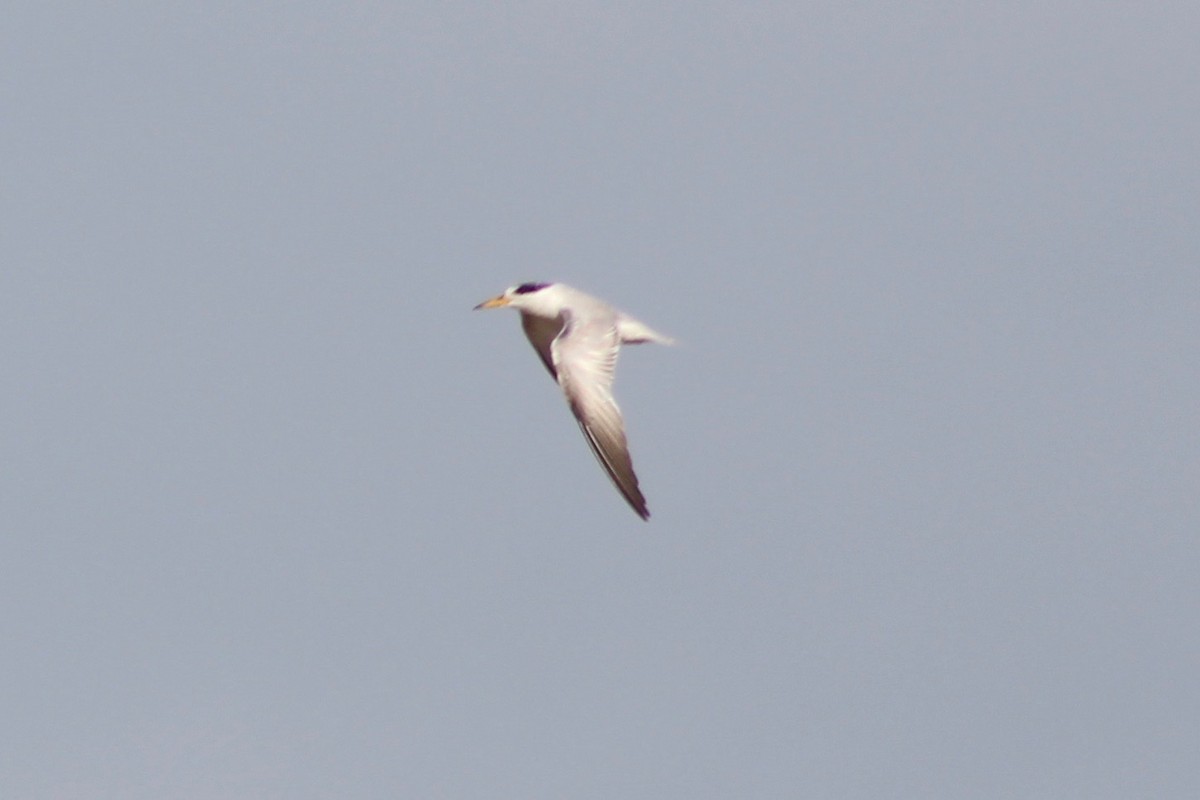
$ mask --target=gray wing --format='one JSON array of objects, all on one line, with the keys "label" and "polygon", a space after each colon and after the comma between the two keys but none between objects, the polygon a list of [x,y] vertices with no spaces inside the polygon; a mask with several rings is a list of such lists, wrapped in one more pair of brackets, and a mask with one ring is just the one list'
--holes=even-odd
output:
[{"label": "gray wing", "polygon": [[645,499],[640,490],[629,452],[621,414],[611,392],[620,341],[615,323],[610,319],[594,322],[579,321],[565,314],[565,321],[560,332],[549,344],[550,360],[547,365],[564,391],[569,404],[592,451],[616,487],[639,516],[646,520],[650,516]]},{"label": "gray wing", "polygon": [[557,374],[554,366],[551,347],[553,341],[564,327],[562,319],[549,320],[522,313],[521,318],[522,327],[528,339],[548,371],[557,381]]}]

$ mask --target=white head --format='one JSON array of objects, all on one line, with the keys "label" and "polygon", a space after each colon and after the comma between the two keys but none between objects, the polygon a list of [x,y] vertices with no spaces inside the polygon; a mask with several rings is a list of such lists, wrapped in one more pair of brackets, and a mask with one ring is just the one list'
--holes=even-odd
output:
[{"label": "white head", "polygon": [[535,316],[556,317],[561,310],[562,299],[558,290],[561,284],[542,282],[528,282],[506,289],[504,293],[477,305],[475,309],[488,309],[508,306]]}]

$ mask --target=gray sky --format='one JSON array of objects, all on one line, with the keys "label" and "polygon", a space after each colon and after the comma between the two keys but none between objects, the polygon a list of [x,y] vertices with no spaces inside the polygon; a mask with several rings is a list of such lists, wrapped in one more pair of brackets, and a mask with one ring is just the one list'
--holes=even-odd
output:
[{"label": "gray sky", "polygon": [[[10,3],[0,37],[2,154],[0,620],[4,648],[0,794],[7,798],[901,798],[1200,797],[1199,341],[1200,327],[1200,14],[1195,3],[527,4],[489,8],[443,4]],[[643,525],[605,480],[511,313],[469,310],[509,284],[558,278],[607,299],[682,343],[626,350],[616,386],[653,519]]]}]

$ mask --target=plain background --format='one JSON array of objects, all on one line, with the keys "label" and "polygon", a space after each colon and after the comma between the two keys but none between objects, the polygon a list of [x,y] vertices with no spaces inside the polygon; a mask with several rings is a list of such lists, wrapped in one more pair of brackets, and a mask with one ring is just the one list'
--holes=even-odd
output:
[{"label": "plain background", "polygon": [[[0,794],[7,798],[1107,798],[1200,796],[1200,435],[1200,146],[1200,11],[1195,3],[22,3],[7,4],[0,39],[0,194],[0,465]],[[565,281],[608,300],[681,342],[624,350],[616,388],[653,518],[642,524],[607,483],[511,313],[469,310],[513,283],[537,279]]]}]

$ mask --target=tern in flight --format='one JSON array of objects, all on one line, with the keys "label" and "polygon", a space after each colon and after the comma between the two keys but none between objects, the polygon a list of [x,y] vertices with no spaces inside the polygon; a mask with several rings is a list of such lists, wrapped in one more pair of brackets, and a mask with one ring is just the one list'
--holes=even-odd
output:
[{"label": "tern in flight", "polygon": [[617,354],[621,345],[649,342],[672,344],[671,340],[601,300],[561,283],[522,283],[474,307],[480,309],[511,307],[519,311],[524,332],[545,366],[564,392],[567,402],[595,456],[618,490],[641,519],[648,519],[650,514],[631,461],[621,415],[612,393]]}]

